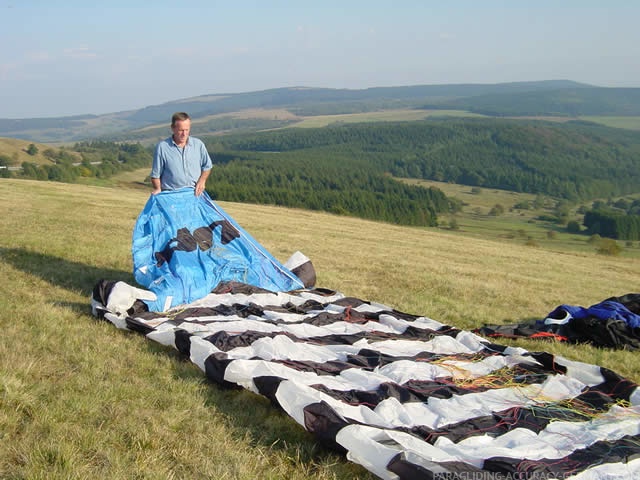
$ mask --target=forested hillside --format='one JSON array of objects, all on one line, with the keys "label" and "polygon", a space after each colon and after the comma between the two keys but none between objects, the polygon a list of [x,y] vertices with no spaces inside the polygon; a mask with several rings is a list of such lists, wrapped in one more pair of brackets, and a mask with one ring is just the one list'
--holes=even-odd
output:
[{"label": "forested hillside", "polygon": [[354,159],[345,163],[344,158],[327,151],[314,151],[298,155],[292,152],[269,155],[249,153],[235,154],[223,154],[215,156],[217,162],[223,160],[225,164],[216,166],[211,175],[208,190],[213,198],[228,201],[271,204],[319,210],[405,225],[436,226],[438,214],[455,211],[458,207],[456,202],[446,197],[439,189],[406,185],[371,169],[367,163]]},{"label": "forested hillside", "polygon": [[[251,134],[202,137],[216,164],[207,187],[214,198],[220,200],[271,204],[320,210],[407,225],[435,226],[440,215],[455,212],[460,209],[459,201],[448,198],[437,188],[428,189],[400,182],[396,178],[424,179],[548,196],[574,203],[633,194],[640,191],[640,132],[611,128],[579,122],[560,123],[491,119],[451,119],[404,122],[348,124],[311,129],[283,129]],[[2,175],[72,182],[82,178],[106,178],[120,171],[150,165],[151,149],[135,144],[104,142],[84,142],[51,158],[51,164],[39,165],[23,162],[21,172],[1,171]]]},{"label": "forested hillside", "polygon": [[[523,122],[488,119],[451,120],[347,125],[305,130],[289,129],[250,135],[207,138],[207,145],[225,163],[219,174],[221,183],[229,182],[228,192],[245,189],[245,178],[253,178],[254,170],[260,170],[266,183],[289,188],[277,179],[305,177],[308,185],[319,179],[331,179],[332,183],[340,182],[354,172],[361,174],[426,179],[546,195],[576,201],[633,193],[640,189],[640,133],[586,124],[558,124],[546,122]],[[226,190],[220,186],[220,194]]]}]

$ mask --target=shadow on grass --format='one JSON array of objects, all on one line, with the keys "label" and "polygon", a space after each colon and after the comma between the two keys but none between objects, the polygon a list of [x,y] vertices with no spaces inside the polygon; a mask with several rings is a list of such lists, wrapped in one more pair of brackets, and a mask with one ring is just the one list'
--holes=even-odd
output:
[{"label": "shadow on grass", "polygon": [[[309,475],[322,470],[330,471],[338,478],[349,478],[372,479],[376,478],[364,468],[346,461],[344,456],[321,445],[315,437],[265,398],[239,387],[235,388],[226,387],[213,382],[187,357],[176,350],[150,340],[146,344],[146,348],[155,355],[165,355],[173,359],[174,377],[191,382],[198,382],[207,386],[202,391],[204,401],[207,407],[220,413],[241,439],[251,438],[250,442],[260,450],[270,450],[284,456]],[[101,268],[42,253],[20,248],[0,248],[0,260],[20,270],[38,277],[55,286],[80,292],[89,298],[96,283],[101,279],[121,281],[136,285],[132,273],[114,269]],[[67,302],[62,301],[58,304],[75,312],[87,314],[91,303]],[[133,332],[121,331],[126,335],[140,335]]]},{"label": "shadow on grass", "polygon": [[86,295],[90,295],[95,285],[100,279],[115,280],[120,280],[130,283],[135,282],[132,272],[97,267],[90,265],[76,262],[50,255],[21,248],[0,248],[0,260],[9,264],[18,269],[42,279],[56,286],[81,292]]}]

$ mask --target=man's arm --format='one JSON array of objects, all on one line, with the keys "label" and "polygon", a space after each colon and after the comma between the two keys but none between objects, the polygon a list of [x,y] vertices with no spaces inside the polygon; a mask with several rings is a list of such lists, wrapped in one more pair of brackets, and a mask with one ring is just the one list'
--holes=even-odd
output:
[{"label": "man's arm", "polygon": [[208,169],[202,171],[200,176],[196,184],[195,189],[195,195],[197,196],[201,195],[205,188],[207,178],[209,177],[211,170],[212,169]]},{"label": "man's arm", "polygon": [[158,178],[151,178],[152,190],[151,194],[152,193],[153,195],[157,194],[161,192],[161,180]]},{"label": "man's arm", "polygon": [[161,182],[160,178],[162,174],[162,163],[160,157],[160,153],[162,142],[161,142],[156,145],[152,162],[152,166],[150,175],[151,179],[152,189],[152,193],[153,195],[157,194],[161,192]]}]

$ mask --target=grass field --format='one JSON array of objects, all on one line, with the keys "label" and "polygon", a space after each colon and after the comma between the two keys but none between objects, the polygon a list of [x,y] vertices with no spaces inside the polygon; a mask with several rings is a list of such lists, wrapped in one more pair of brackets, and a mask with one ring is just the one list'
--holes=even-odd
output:
[{"label": "grass field", "polygon": [[583,116],[585,117],[580,117],[580,119],[602,124],[603,125],[615,128],[620,128],[634,130],[640,130],[640,117],[636,116]]},{"label": "grass field", "polygon": [[[400,109],[396,110],[389,110],[351,114],[324,115],[301,117],[300,121],[293,124],[286,128],[296,127],[301,128],[320,128],[331,124],[346,123],[390,121],[412,121],[423,120],[431,116],[438,117],[473,117],[478,118],[487,116],[462,110],[433,110],[411,109]],[[610,127],[634,130],[640,130],[640,117],[634,116],[593,116],[571,117],[545,116],[532,116],[530,117],[505,117],[515,119],[549,121],[562,123],[573,120],[584,120]]]},{"label": "grass field", "polygon": [[357,123],[372,122],[395,121],[413,121],[426,119],[430,116],[447,117],[482,117],[482,115],[474,114],[469,112],[454,110],[433,110],[411,109],[399,109],[397,110],[387,110],[375,112],[370,112],[350,114],[328,115],[323,115],[303,117],[302,120],[291,125],[286,128],[318,128],[337,123]]},{"label": "grass field", "polygon": [[[227,390],[206,381],[202,372],[174,351],[163,348],[138,334],[120,330],[90,315],[89,300],[93,286],[100,278],[133,282],[130,246],[132,227],[150,192],[143,188],[111,187],[0,179],[0,276],[0,323],[4,332],[0,339],[0,478],[59,479],[81,478],[360,479],[374,478],[368,472],[318,445],[304,430],[262,398],[245,391]],[[295,209],[220,202],[223,207],[280,261],[299,249],[312,260],[319,276],[317,284],[466,329],[489,323],[511,323],[544,316],[560,303],[588,306],[609,297],[638,291],[639,258],[599,256],[596,252],[524,247],[522,243],[433,229],[403,227]],[[604,366],[639,382],[640,368],[636,353],[537,341],[508,342],[533,350],[546,350],[573,359]]]},{"label": "grass field", "polygon": [[[486,188],[480,188],[476,194],[470,186],[440,182],[410,179],[403,179],[405,183],[427,187],[433,186],[441,190],[448,196],[460,200],[463,204],[462,211],[454,215],[442,216],[439,220],[441,228],[450,230],[449,225],[453,219],[458,226],[452,233],[465,236],[506,242],[511,244],[557,251],[589,254],[595,252],[599,245],[590,242],[590,235],[585,233],[577,234],[568,233],[566,226],[547,221],[538,220],[541,215],[551,216],[556,202],[549,198],[543,199],[545,206],[541,208],[519,209],[514,206],[527,202],[533,206],[536,195]],[[640,242],[617,241],[621,250],[619,255],[624,258],[640,258]],[[570,219],[582,224],[583,216],[576,213],[577,205],[570,213]],[[504,209],[503,213],[496,216],[489,214],[494,205],[501,205]]]}]

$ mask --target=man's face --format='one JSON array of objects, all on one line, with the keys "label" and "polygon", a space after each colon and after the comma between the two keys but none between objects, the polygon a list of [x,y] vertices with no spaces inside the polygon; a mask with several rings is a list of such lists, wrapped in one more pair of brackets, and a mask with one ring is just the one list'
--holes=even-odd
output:
[{"label": "man's face", "polygon": [[184,144],[189,136],[191,122],[188,118],[187,120],[178,121],[172,126],[173,138],[176,144],[180,145]]}]

